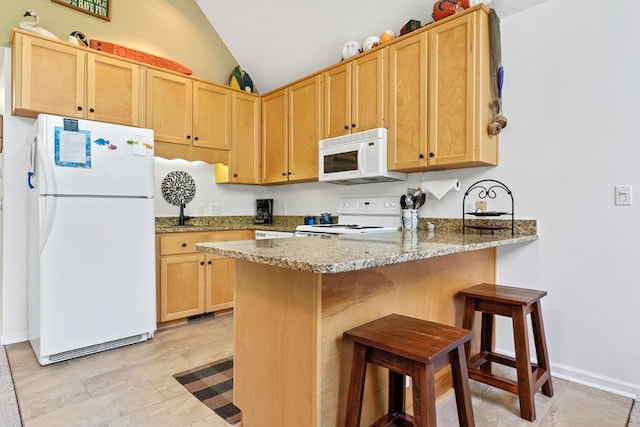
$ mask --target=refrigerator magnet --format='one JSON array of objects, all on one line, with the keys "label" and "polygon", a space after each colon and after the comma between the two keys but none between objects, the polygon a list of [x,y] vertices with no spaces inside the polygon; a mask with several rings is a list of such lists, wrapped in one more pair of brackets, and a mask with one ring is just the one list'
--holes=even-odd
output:
[{"label": "refrigerator magnet", "polygon": [[86,130],[69,131],[57,126],[55,127],[54,150],[55,164],[58,166],[84,168],[91,168],[91,132]]},{"label": "refrigerator magnet", "polygon": [[147,156],[148,145],[145,141],[145,137],[141,135],[134,135],[133,139],[127,140],[127,144],[131,145],[131,150],[132,155],[141,156]]},{"label": "refrigerator magnet", "polygon": [[111,144],[109,140],[105,140],[104,138],[99,138],[93,141],[94,143],[95,144],[99,146],[103,146],[110,150],[116,150],[118,147],[115,145]]}]

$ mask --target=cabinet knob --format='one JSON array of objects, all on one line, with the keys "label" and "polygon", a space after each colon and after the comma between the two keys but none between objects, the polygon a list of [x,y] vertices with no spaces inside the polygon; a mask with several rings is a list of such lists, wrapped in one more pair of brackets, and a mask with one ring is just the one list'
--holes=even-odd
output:
[{"label": "cabinet knob", "polygon": [[419,158],[422,159],[425,157],[424,154],[420,153],[422,154],[419,154]]},{"label": "cabinet knob", "polygon": [[345,130],[348,130],[349,128],[346,124],[344,127]]},{"label": "cabinet knob", "polygon": [[429,157],[435,157],[435,153],[431,152],[429,153]]},{"label": "cabinet knob", "polygon": [[83,110],[82,106],[78,106],[77,109],[78,111],[82,111]]},{"label": "cabinet knob", "polygon": [[282,172],[282,175],[285,176],[288,174],[286,172]]},{"label": "cabinet knob", "polygon": [[293,175],[294,173],[290,171],[288,171],[288,175]]},{"label": "cabinet knob", "polygon": [[200,265],[204,265],[204,261],[202,261],[201,260]]},{"label": "cabinet knob", "polygon": [[191,139],[191,137],[192,136],[188,135],[187,134],[186,139]]},{"label": "cabinet knob", "polygon": [[352,128],[355,128],[356,126],[355,122],[354,124],[353,122],[351,125]]},{"label": "cabinet knob", "polygon": [[186,247],[188,245],[186,243],[182,243],[182,247]]},{"label": "cabinet knob", "polygon": [[210,265],[212,264],[212,261],[210,260],[206,263]]},{"label": "cabinet knob", "polygon": [[233,176],[234,178],[238,176],[238,175],[234,173]]},{"label": "cabinet knob", "polygon": [[94,108],[90,108],[89,112],[90,111],[92,113],[96,112],[95,111],[95,109]]},{"label": "cabinet knob", "polygon": [[196,136],[194,139],[197,141],[199,140],[199,137]]}]

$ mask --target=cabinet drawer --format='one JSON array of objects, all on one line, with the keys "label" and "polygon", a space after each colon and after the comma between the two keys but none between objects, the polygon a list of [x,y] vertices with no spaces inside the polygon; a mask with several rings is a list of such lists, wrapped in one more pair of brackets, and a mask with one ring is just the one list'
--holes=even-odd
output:
[{"label": "cabinet drawer", "polygon": [[194,247],[195,243],[220,241],[245,240],[252,238],[252,230],[230,230],[228,231],[200,232],[189,232],[172,234],[160,237],[160,255],[183,254],[196,252]]}]

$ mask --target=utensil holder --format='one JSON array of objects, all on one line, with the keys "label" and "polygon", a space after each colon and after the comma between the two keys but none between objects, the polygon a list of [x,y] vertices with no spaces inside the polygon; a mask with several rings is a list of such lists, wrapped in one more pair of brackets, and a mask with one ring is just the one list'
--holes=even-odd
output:
[{"label": "utensil holder", "polygon": [[416,230],[418,225],[418,209],[404,209],[401,211],[402,215],[402,228],[405,230]]}]

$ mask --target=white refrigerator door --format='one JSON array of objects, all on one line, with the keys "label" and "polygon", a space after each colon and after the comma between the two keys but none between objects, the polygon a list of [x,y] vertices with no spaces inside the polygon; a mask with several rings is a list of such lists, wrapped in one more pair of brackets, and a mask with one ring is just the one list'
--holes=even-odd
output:
[{"label": "white refrigerator door", "polygon": [[[30,148],[29,169],[32,174],[31,183],[40,194],[129,196],[151,197],[154,193],[153,162],[154,156],[153,146],[154,138],[152,130],[85,120],[65,118],[51,115],[39,115],[29,142]],[[32,147],[37,136],[37,150]],[[39,161],[35,161],[32,155],[34,152]]]},{"label": "white refrigerator door", "polygon": [[46,203],[55,205],[55,217],[50,234],[40,255],[38,291],[33,295],[37,300],[31,302],[40,309],[31,320],[38,322],[30,328],[31,340],[38,344],[40,356],[54,354],[154,331],[156,326],[155,291],[155,256],[153,210],[153,199],[128,199],[72,197],[40,197],[40,204]]}]

